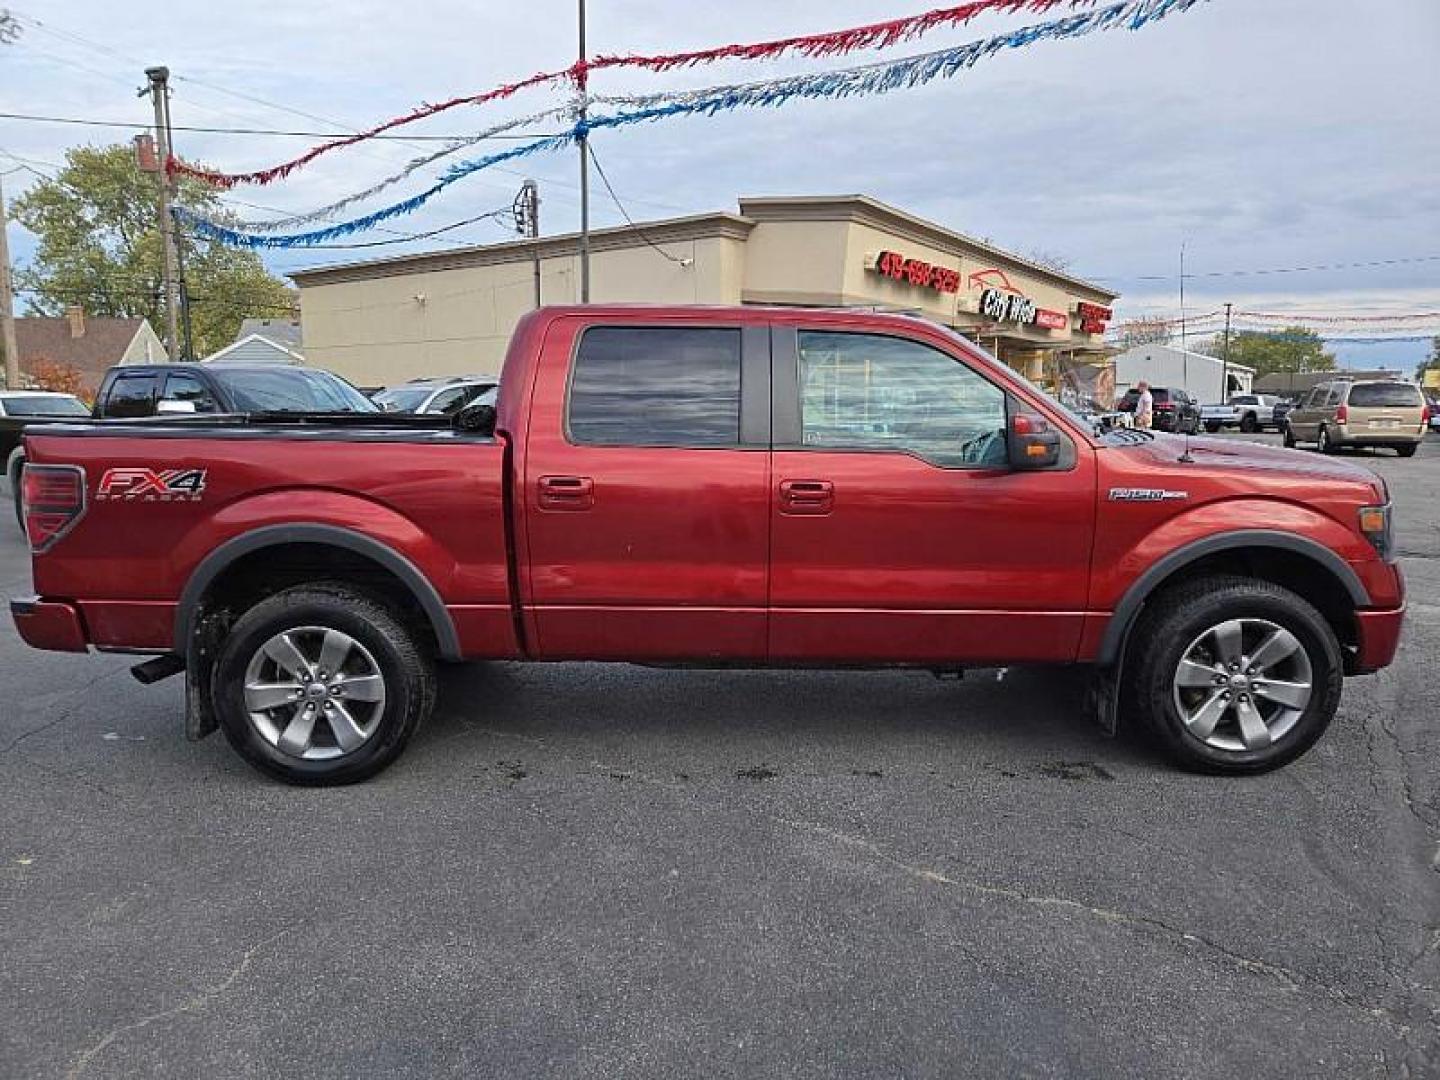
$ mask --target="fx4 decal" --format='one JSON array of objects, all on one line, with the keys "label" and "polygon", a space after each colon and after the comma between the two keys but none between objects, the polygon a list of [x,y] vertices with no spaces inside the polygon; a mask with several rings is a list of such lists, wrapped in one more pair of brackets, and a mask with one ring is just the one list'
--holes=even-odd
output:
[{"label": "fx4 decal", "polygon": [[96,491],[96,501],[153,502],[199,501],[206,486],[207,469],[170,469],[157,471],[147,468],[111,468],[103,474]]}]

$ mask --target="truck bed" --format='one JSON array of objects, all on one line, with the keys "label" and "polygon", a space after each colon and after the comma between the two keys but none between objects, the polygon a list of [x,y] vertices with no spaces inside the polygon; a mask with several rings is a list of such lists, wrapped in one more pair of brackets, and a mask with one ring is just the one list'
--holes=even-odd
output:
[{"label": "truck bed", "polygon": [[66,559],[35,559],[35,588],[41,595],[76,599],[93,644],[150,652],[184,648],[174,638],[187,587],[204,561],[238,536],[297,525],[292,542],[302,544],[319,529],[369,538],[398,552],[435,588],[454,627],[455,640],[439,650],[469,656],[510,656],[515,648],[508,578],[504,496],[505,445],[490,436],[455,431],[445,418],[375,416],[291,417],[188,417],[146,422],[101,421],[45,425],[26,432],[31,462],[59,462],[84,468],[93,500],[64,543]]}]

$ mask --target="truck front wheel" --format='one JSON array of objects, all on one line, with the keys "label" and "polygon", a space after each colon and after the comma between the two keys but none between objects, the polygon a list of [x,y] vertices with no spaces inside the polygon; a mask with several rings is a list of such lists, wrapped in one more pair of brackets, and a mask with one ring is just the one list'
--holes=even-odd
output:
[{"label": "truck front wheel", "polygon": [[433,665],[419,638],[384,605],[367,595],[341,585],[313,584],[288,589],[255,605],[233,625],[213,669],[212,693],[221,728],[236,751],[260,771],[290,784],[336,785],[362,781],[384,769],[399,756],[412,733],[433,708],[436,687]]},{"label": "truck front wheel", "polygon": [[1339,705],[1343,672],[1340,649],[1332,628],[1315,608],[1295,593],[1260,579],[1215,575],[1175,588],[1150,603],[1131,637],[1133,682],[1127,688],[1130,704],[1164,749],[1184,768],[1210,773],[1251,774],[1278,768],[1305,753],[1325,732]]}]

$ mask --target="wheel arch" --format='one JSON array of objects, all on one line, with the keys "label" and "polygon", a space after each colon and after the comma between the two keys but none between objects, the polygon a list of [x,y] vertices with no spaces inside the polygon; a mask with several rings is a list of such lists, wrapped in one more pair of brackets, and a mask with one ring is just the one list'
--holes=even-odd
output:
[{"label": "wheel arch", "polygon": [[292,523],[262,527],[233,538],[209,553],[192,572],[182,592],[175,615],[173,652],[185,656],[206,600],[216,586],[227,580],[227,575],[252,562],[257,556],[301,549],[329,549],[353,564],[357,558],[381,570],[401,593],[415,602],[423,615],[425,624],[433,634],[439,655],[446,660],[460,658],[459,640],[454,623],[434,585],[410,559],[383,543],[361,533],[337,526],[307,523]]},{"label": "wheel arch", "polygon": [[1150,597],[1175,581],[1181,573],[1208,564],[1234,572],[1238,563],[1244,573],[1290,587],[1322,611],[1343,644],[1352,644],[1355,634],[1353,610],[1370,605],[1370,597],[1358,575],[1339,555],[1317,542],[1292,534],[1266,530],[1243,530],[1206,537],[1183,546],[1157,560],[1131,585],[1115,608],[1101,641],[1096,663],[1110,666],[1120,659],[1129,631]]}]

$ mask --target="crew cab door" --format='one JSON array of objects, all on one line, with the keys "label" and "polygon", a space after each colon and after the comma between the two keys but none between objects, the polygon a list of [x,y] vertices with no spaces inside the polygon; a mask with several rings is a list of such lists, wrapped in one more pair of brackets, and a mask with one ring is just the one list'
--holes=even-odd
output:
[{"label": "crew cab door", "polygon": [[664,319],[644,325],[603,319],[557,319],[546,334],[534,382],[517,506],[524,515],[520,541],[521,595],[532,652],[543,658],[760,660],[765,656],[769,497],[769,328]]},{"label": "crew cab door", "polygon": [[770,656],[776,661],[932,664],[1072,660],[1077,654],[1085,609],[1096,500],[1094,451],[1065,437],[1060,465],[1040,472],[1011,469],[1006,442],[1007,416],[1018,404],[975,359],[937,332],[931,340],[807,327],[775,328]]}]

